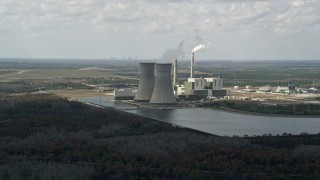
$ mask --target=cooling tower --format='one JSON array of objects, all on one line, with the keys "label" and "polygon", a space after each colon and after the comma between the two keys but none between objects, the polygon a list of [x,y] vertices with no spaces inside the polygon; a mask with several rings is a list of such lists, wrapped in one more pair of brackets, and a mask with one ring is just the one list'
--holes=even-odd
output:
[{"label": "cooling tower", "polygon": [[136,93],[135,101],[140,102],[149,102],[151,98],[153,92],[154,86],[154,69],[155,63],[140,63],[140,77],[137,94]]},{"label": "cooling tower", "polygon": [[172,104],[176,103],[176,100],[174,96],[173,91],[171,77],[171,63],[166,63],[168,64],[156,64],[155,67],[155,84],[150,103],[154,104],[163,105],[168,104]]}]

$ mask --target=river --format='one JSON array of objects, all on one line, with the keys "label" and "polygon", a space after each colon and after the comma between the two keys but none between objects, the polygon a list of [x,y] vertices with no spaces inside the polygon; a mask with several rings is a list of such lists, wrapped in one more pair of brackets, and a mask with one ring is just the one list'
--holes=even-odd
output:
[{"label": "river", "polygon": [[[242,114],[206,108],[190,108],[186,109],[140,109],[138,112],[139,115],[181,126],[190,128],[209,133],[224,136],[242,136],[247,135],[251,136],[256,135],[271,134],[273,135],[286,133],[295,134],[307,133],[312,134],[320,133],[320,118],[316,117],[307,117],[265,116],[246,114]],[[102,99],[101,104],[102,106],[111,107],[119,109],[128,109],[134,107],[122,103],[109,101]],[[92,97],[88,98],[77,98],[82,101],[96,104],[100,104],[100,97]],[[137,110],[124,110],[131,113],[137,114]]]}]

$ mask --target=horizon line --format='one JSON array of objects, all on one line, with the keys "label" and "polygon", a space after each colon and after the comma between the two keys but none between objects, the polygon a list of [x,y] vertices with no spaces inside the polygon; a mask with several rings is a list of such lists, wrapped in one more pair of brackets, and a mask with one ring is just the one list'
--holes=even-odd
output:
[{"label": "horizon line", "polygon": [[[176,60],[174,59],[173,59],[169,61],[160,61],[159,59],[155,58],[144,58],[138,59],[140,58],[135,59],[119,58],[67,58],[51,57],[47,58],[43,57],[0,57],[0,60],[46,60],[64,60],[68,61],[81,60],[92,60],[92,61],[96,60],[100,61],[105,60],[111,61],[109,60],[118,61],[147,61],[166,62],[170,62]],[[320,58],[318,59],[310,59],[308,58],[304,59],[298,58],[300,59],[211,59],[205,58],[207,59],[197,59],[197,61],[243,61],[316,61],[320,60]],[[179,61],[190,61],[190,59],[185,59],[187,58],[180,59],[178,58]]]}]

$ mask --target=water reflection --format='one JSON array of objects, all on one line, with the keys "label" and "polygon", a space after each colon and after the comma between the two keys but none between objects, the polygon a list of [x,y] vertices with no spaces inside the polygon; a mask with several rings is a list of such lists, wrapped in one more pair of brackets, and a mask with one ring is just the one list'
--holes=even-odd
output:
[{"label": "water reflection", "polygon": [[[171,109],[163,109],[159,111],[158,109],[141,109],[138,111],[139,115],[147,117],[153,117],[151,118],[155,119],[171,123],[172,119],[173,119],[175,110]],[[129,111],[127,112],[136,113],[133,111]]]}]

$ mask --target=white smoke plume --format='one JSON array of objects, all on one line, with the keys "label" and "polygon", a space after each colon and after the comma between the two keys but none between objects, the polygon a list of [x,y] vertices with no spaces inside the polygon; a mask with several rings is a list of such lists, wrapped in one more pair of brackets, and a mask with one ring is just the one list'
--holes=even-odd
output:
[{"label": "white smoke plume", "polygon": [[210,47],[211,43],[209,42],[205,43],[207,44],[200,44],[197,46],[193,48],[192,53],[196,52],[203,49]]},{"label": "white smoke plume", "polygon": [[173,49],[167,49],[163,54],[159,60],[159,62],[170,62],[175,59],[180,57],[183,58],[184,56],[184,41],[185,40],[181,41],[177,47]]},{"label": "white smoke plume", "polygon": [[194,47],[194,49],[192,50],[192,54],[193,53],[206,48],[206,45],[202,44],[197,45],[199,46]]}]

